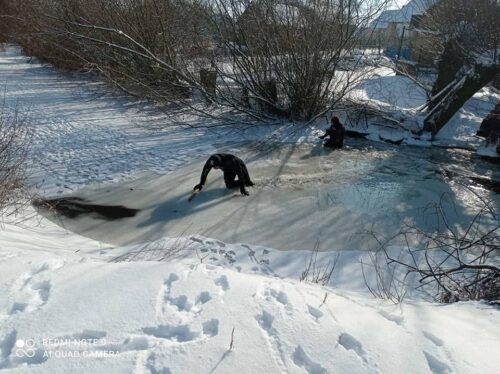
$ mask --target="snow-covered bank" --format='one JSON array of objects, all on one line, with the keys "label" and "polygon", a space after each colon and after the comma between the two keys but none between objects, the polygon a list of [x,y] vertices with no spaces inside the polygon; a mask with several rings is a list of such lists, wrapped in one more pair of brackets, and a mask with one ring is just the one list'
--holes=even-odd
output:
[{"label": "snow-covered bank", "polygon": [[[273,267],[253,263],[253,274],[238,267],[213,266],[203,252],[193,251],[191,256],[169,262],[143,261],[107,262],[115,249],[100,248],[92,241],[75,242],[75,236],[43,222],[43,231],[32,233],[31,240],[41,246],[2,247],[0,265],[2,279],[0,297],[0,370],[35,373],[62,373],[71,371],[82,373],[235,373],[279,372],[302,373],[452,373],[494,373],[500,362],[496,354],[500,347],[497,309],[480,303],[461,303],[443,306],[420,302],[410,302],[397,306],[335,287],[326,287],[268,275],[261,269]],[[242,248],[199,238],[203,247],[231,253],[241,252]],[[42,244],[47,232],[51,232],[53,250]],[[7,225],[2,236],[14,234],[19,228]],[[354,278],[358,271],[343,276]]]},{"label": "snow-covered bank", "polygon": [[[483,119],[500,100],[500,92],[493,87],[484,87],[471,98],[465,104],[440,131],[432,143],[427,138],[418,137],[409,131],[405,131],[398,127],[391,128],[391,123],[387,121],[374,119],[371,123],[364,124],[364,117],[358,125],[352,116],[344,118],[348,126],[352,126],[362,132],[369,134],[368,138],[375,141],[387,139],[411,145],[426,146],[430,145],[460,147],[475,150],[480,146],[483,140],[475,136]],[[362,83],[350,93],[350,97],[360,103],[365,103],[392,114],[396,118],[412,118],[416,124],[421,124],[426,112],[418,112],[417,109],[426,103],[427,98],[424,90],[407,77],[398,75],[390,68],[384,67],[375,70],[370,78]],[[379,126],[384,124],[389,126]]]}]

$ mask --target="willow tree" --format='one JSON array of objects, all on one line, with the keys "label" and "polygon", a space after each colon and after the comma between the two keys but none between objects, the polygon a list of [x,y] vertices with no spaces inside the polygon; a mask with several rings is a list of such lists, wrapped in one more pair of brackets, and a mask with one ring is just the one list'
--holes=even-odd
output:
[{"label": "willow tree", "polygon": [[470,98],[479,90],[498,76],[500,70],[497,52],[500,40],[500,2],[496,0],[441,0],[428,10],[423,18],[422,27],[432,30],[439,37],[432,40],[434,44],[438,42],[442,51],[437,65],[438,69],[438,76],[431,91],[433,95],[428,104],[429,112],[424,121],[424,130],[428,131],[435,135],[462,106]]},{"label": "willow tree", "polygon": [[346,69],[345,62],[361,37],[360,30],[385,6],[385,1],[361,0],[335,0],[303,1],[269,0],[214,0],[210,17],[221,46],[229,58],[222,63],[214,66],[218,74],[223,78],[219,93],[227,104],[255,113],[280,115],[299,120],[310,120],[321,115],[338,103],[359,80],[363,69]]}]

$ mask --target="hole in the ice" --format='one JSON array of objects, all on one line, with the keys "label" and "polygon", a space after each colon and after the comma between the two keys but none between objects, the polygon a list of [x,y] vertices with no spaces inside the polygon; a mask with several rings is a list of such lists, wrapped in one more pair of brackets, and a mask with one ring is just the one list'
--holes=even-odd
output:
[{"label": "hole in the ice", "polygon": [[39,209],[47,209],[69,218],[77,218],[83,215],[94,215],[98,218],[109,220],[114,220],[124,218],[134,217],[139,210],[130,208],[123,206],[103,205],[87,203],[84,199],[76,197],[65,197],[67,198],[45,199],[38,199],[33,201],[34,206]]}]

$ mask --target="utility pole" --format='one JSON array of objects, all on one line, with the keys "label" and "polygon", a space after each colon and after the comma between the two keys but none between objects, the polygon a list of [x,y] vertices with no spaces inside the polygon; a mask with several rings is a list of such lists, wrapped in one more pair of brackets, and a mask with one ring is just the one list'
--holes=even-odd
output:
[{"label": "utility pole", "polygon": [[398,52],[398,59],[401,59],[401,53],[403,41],[405,32],[406,26],[403,26],[403,28],[400,40]]}]

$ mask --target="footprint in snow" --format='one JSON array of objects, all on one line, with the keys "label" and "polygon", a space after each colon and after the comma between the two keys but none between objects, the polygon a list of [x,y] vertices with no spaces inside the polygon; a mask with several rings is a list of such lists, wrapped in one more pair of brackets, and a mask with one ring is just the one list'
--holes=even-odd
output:
[{"label": "footprint in snow", "polygon": [[386,319],[391,322],[393,322],[400,326],[403,325],[404,319],[404,318],[405,317],[392,314],[389,313],[383,310],[378,311],[378,313]]},{"label": "footprint in snow", "polygon": [[148,356],[146,360],[145,367],[148,370],[145,372],[148,372],[152,374],[172,374],[171,370],[167,367],[159,367],[158,362],[157,364],[156,354],[153,352]]},{"label": "footprint in snow", "polygon": [[11,332],[2,337],[0,337],[0,369],[1,369],[7,366],[2,366],[2,363],[8,360],[8,358],[11,354],[15,346],[17,334],[17,330],[12,330]]},{"label": "footprint in snow", "polygon": [[[439,374],[443,374],[450,373],[453,371],[448,364],[434,355],[426,351],[423,351],[425,357],[428,363],[430,369],[432,373]],[[443,350],[443,346],[444,344],[443,340],[439,338],[430,332],[426,331],[422,331],[424,337],[432,343],[436,347],[438,352]]]},{"label": "footprint in snow", "polygon": [[179,280],[179,278],[177,274],[173,273],[171,273],[168,278],[164,281],[164,284],[170,289],[175,281]]},{"label": "footprint in snow", "polygon": [[213,281],[218,286],[220,287],[223,292],[227,291],[230,288],[228,280],[226,275],[223,275]]},{"label": "footprint in snow", "polygon": [[53,265],[55,264],[44,263],[44,264],[17,279],[13,287],[14,291],[17,295],[9,310],[9,314],[11,315],[27,311],[31,311],[43,306],[48,302],[52,285],[49,280],[36,281],[34,278],[43,273],[49,270],[53,270],[63,265],[59,264]]},{"label": "footprint in snow", "polygon": [[444,362],[437,358],[433,355],[425,351],[424,350],[424,355],[427,361],[430,371],[434,374],[444,374],[451,373],[452,371],[450,367]]},{"label": "footprint in snow", "polygon": [[0,370],[21,367],[25,367],[28,365],[37,365],[47,361],[48,357],[44,357],[44,350],[36,347],[36,345],[28,347],[23,346],[23,341],[17,339],[17,330],[13,330],[3,337],[0,337]]},{"label": "footprint in snow", "polygon": [[151,344],[147,337],[141,336],[132,336],[126,338],[119,343],[115,342],[99,347],[101,351],[109,351],[128,352],[143,351],[151,348]]},{"label": "footprint in snow", "polygon": [[338,342],[343,348],[347,350],[351,350],[355,352],[359,358],[366,362],[366,353],[363,348],[361,343],[355,338],[351,335],[347,333],[344,333],[339,336]]},{"label": "footprint in snow", "polygon": [[141,330],[146,334],[158,338],[173,341],[171,342],[184,343],[194,341],[200,339],[202,336],[211,338],[217,336],[219,332],[219,319],[212,319],[202,323],[202,332],[193,330],[189,324],[173,325],[166,324],[153,327],[146,327]]},{"label": "footprint in snow", "polygon": [[9,311],[9,315],[11,315],[22,312],[28,307],[28,305],[27,303],[19,302],[14,302],[11,307]]},{"label": "footprint in snow", "polygon": [[284,305],[288,305],[289,303],[288,295],[285,292],[276,290],[274,289],[269,289],[265,291],[268,294],[273,298],[280,303]]},{"label": "footprint in snow", "polygon": [[199,294],[196,299],[196,304],[204,304],[211,300],[212,299],[211,295],[208,291],[204,291]]},{"label": "footprint in snow", "polygon": [[272,325],[274,320],[274,316],[268,312],[264,310],[263,310],[261,315],[259,315],[255,316],[256,321],[258,322],[259,326],[269,334],[273,334],[273,330]]},{"label": "footprint in snow", "polygon": [[429,332],[425,331],[423,331],[423,333],[424,337],[428,339],[430,341],[435,345],[439,347],[443,346],[444,342],[433,334]]},{"label": "footprint in snow", "polygon": [[142,330],[145,334],[153,336],[157,338],[165,339],[176,342],[187,342],[192,341],[199,337],[199,332],[192,331],[190,326],[186,324],[184,325],[161,325],[153,327],[144,327]]},{"label": "footprint in snow", "polygon": [[186,295],[181,295],[177,297],[171,297],[170,294],[166,294],[164,298],[164,301],[170,305],[174,307],[180,312],[187,312],[191,311],[193,305],[191,303]]},{"label": "footprint in snow", "polygon": [[202,324],[203,330],[203,334],[206,336],[210,337],[214,337],[218,335],[219,329],[219,320],[217,319],[212,319],[208,321],[207,321]]},{"label": "footprint in snow", "polygon": [[300,345],[295,349],[292,357],[294,364],[305,369],[308,374],[326,374],[327,370],[317,363],[311,360]]},{"label": "footprint in snow", "polygon": [[97,339],[101,339],[107,336],[107,334],[105,331],[95,330],[83,330],[83,331],[76,333],[59,337],[56,339],[67,340],[65,339],[74,340],[86,340]]},{"label": "footprint in snow", "polygon": [[43,281],[32,284],[31,289],[37,293],[39,298],[41,302],[40,306],[45,304],[48,300],[50,295],[51,285],[50,281],[46,280],[44,281]]},{"label": "footprint in snow", "polygon": [[173,283],[180,279],[176,273],[171,273],[168,277],[164,279],[163,283],[161,286],[157,296],[156,307],[156,312],[158,317],[164,316],[165,308],[166,304],[174,305],[178,308],[178,304],[182,305],[181,301],[175,300],[170,296]]},{"label": "footprint in snow", "polygon": [[320,322],[317,320],[323,316],[323,312],[320,310],[310,305],[307,305],[308,309],[308,311],[312,317],[313,317],[316,322]]}]

